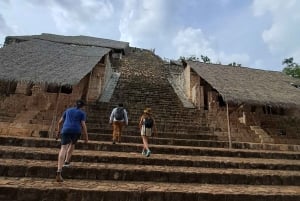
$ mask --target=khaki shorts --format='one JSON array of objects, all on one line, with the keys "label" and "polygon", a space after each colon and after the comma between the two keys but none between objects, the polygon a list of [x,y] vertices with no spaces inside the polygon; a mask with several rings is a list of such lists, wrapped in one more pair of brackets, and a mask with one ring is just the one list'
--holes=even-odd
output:
[{"label": "khaki shorts", "polygon": [[142,126],[141,132],[141,136],[152,136],[152,128],[145,128],[145,126]]}]

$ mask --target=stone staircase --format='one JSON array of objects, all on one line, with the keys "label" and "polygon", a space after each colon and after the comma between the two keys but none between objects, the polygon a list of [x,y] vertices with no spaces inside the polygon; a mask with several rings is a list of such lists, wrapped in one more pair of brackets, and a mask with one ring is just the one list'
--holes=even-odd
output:
[{"label": "stone staircase", "polygon": [[[121,75],[109,102],[89,103],[86,109],[88,116],[87,123],[90,141],[86,144],[81,141],[77,144],[70,167],[63,169],[64,183],[55,182],[55,175],[60,142],[51,138],[0,136],[0,201],[29,201],[33,200],[54,201],[91,201],[98,200],[155,201],[164,201],[168,200],[177,201],[187,200],[210,201],[239,201],[243,200],[252,201],[300,201],[300,149],[298,145],[257,143],[249,141],[233,141],[232,145],[233,149],[228,149],[227,133],[213,131],[208,123],[206,112],[184,107],[169,83],[161,59],[148,51],[136,49],[132,53],[124,58],[118,69]],[[152,153],[150,157],[141,156],[142,142],[139,134],[138,125],[139,117],[145,107],[151,107],[158,126],[158,137],[150,137],[150,146]],[[120,102],[124,103],[129,115],[129,125],[124,131],[122,138],[122,143],[111,144],[111,126],[107,123],[111,110]]]},{"label": "stone staircase", "polygon": [[200,111],[193,108],[186,108],[178,97],[168,80],[168,72],[165,68],[162,60],[151,52],[146,50],[135,49],[129,56],[125,57],[117,69],[121,74],[117,85],[109,102],[105,101],[101,102],[101,97],[98,103],[91,105],[87,108],[88,116],[88,126],[90,130],[94,132],[95,130],[100,129],[100,132],[107,132],[112,129],[108,123],[111,110],[119,103],[122,102],[129,114],[129,125],[125,132],[139,136],[138,127],[139,118],[143,111],[147,107],[151,107],[156,121],[159,132],[193,133],[197,133],[201,130],[209,131],[205,116],[206,115],[205,111]]},{"label": "stone staircase", "polygon": [[190,146],[160,145],[152,143],[152,155],[148,158],[141,155],[141,143],[124,142],[113,146],[110,141],[90,141],[87,145],[79,141],[72,159],[72,166],[63,170],[64,182],[59,184],[54,180],[59,146],[59,141],[46,138],[28,138],[0,136],[0,169],[1,173],[0,182],[0,200],[10,201],[23,200],[155,200],[181,200],[185,199],[194,200],[260,200],[264,201],[273,200],[300,200],[300,152],[276,151],[240,149],[230,149],[214,146],[206,147]]}]

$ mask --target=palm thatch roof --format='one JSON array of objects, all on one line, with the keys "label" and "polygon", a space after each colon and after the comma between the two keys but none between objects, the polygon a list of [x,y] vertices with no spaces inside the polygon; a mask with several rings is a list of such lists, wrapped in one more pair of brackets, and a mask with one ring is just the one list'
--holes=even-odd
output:
[{"label": "palm thatch roof", "polygon": [[266,105],[282,107],[289,107],[300,106],[300,88],[297,88],[291,84],[300,86],[300,80],[293,78],[282,73],[281,72],[253,69],[245,67],[236,67],[189,61],[185,64],[187,64],[202,78],[216,90],[217,90],[226,102],[230,102],[238,104],[245,103],[256,105]]},{"label": "palm thatch roof", "polygon": [[113,49],[124,50],[128,48],[129,47],[129,43],[128,42],[118,41],[93,37],[87,36],[67,36],[44,33],[40,35],[24,36],[7,36],[5,40],[5,44],[9,43],[9,41],[13,40],[26,41],[34,39],[38,39],[43,40],[60,43],[69,44],[80,45],[89,46],[104,47]]},{"label": "palm thatch roof", "polygon": [[28,81],[44,83],[50,83],[62,85],[69,84],[71,85],[79,83],[81,79],[91,71],[104,55],[111,51],[111,49],[100,47],[71,45],[46,41],[47,40],[32,39],[27,41],[8,45],[0,49],[0,80],[13,81]]}]

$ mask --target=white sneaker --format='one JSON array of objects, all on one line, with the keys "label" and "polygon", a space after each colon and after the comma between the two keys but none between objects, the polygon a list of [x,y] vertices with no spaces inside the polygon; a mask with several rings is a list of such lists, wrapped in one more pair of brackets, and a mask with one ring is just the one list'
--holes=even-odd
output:
[{"label": "white sneaker", "polygon": [[146,153],[146,157],[149,157],[151,153],[152,152],[148,149]]},{"label": "white sneaker", "polygon": [[70,162],[64,162],[63,167],[69,167],[70,166]]}]

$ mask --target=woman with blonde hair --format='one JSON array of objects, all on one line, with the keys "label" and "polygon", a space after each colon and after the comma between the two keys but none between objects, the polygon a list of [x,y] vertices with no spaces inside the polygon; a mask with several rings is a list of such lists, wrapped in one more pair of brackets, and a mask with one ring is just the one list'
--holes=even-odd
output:
[{"label": "woman with blonde hair", "polygon": [[151,153],[148,143],[148,137],[152,136],[153,135],[157,136],[157,130],[154,118],[152,116],[151,108],[146,108],[144,111],[144,112],[140,118],[139,126],[141,135],[143,142],[143,146],[142,155],[144,155],[147,157],[149,157]]}]

